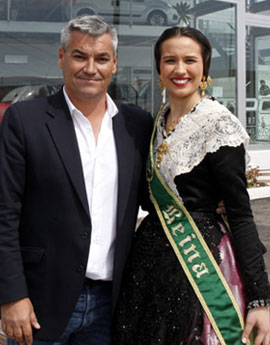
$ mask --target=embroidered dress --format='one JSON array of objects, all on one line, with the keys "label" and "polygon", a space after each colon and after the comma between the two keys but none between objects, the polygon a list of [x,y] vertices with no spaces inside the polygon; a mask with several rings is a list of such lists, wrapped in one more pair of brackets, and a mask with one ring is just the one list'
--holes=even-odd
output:
[{"label": "embroidered dress", "polygon": [[[169,187],[185,205],[195,222],[221,270],[244,316],[246,308],[256,305],[269,305],[270,291],[262,255],[264,248],[259,240],[253,219],[245,186],[245,148],[248,143],[248,137],[237,118],[215,100],[205,98],[188,114],[182,120],[167,137],[165,130],[165,117],[169,107],[164,107],[158,120],[154,151],[165,140],[171,150],[163,156],[160,166],[160,173]],[[125,274],[113,331],[113,345],[167,345],[194,344],[215,345],[220,343],[199,301],[166,236],[155,211],[152,209],[135,234],[132,250]],[[232,235],[230,236],[222,220],[215,212],[217,202],[224,199]],[[209,289],[216,289],[212,285]]]}]

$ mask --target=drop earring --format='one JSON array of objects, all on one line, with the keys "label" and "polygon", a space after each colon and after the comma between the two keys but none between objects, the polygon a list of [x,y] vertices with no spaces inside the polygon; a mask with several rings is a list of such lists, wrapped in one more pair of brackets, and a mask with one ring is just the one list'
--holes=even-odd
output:
[{"label": "drop earring", "polygon": [[205,97],[205,90],[206,90],[208,86],[210,86],[212,81],[210,76],[207,77],[207,80],[205,76],[204,75],[200,84],[201,94],[202,97]]},{"label": "drop earring", "polygon": [[159,76],[158,84],[159,82],[159,86],[161,90],[162,104],[166,103],[165,102],[165,87],[162,82],[161,78]]}]

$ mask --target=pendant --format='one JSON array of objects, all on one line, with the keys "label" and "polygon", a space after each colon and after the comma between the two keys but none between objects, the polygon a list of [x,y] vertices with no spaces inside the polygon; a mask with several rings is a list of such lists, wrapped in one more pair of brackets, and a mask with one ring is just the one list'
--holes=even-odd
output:
[{"label": "pendant", "polygon": [[164,155],[168,154],[168,153],[170,149],[170,147],[164,140],[161,145],[158,146],[157,151],[157,158],[156,160],[157,164],[157,168],[160,169],[160,165]]}]

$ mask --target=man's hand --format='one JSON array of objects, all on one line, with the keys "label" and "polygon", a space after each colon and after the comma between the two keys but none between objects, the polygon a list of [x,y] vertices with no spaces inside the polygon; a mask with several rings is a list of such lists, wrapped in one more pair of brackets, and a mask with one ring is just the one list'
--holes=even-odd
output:
[{"label": "man's hand", "polygon": [[40,330],[40,326],[38,322],[34,311],[33,306],[29,298],[27,298],[7,304],[1,306],[2,327],[3,332],[10,338],[22,345],[26,344],[28,345],[32,345],[33,341],[32,331],[32,327]]}]

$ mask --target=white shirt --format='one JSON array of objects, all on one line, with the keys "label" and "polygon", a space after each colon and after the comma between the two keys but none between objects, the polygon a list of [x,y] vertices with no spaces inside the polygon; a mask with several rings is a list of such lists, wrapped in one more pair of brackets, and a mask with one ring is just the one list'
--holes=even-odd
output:
[{"label": "white shirt", "polygon": [[92,226],[90,248],[86,272],[86,277],[96,280],[111,280],[112,278],[116,231],[116,214],[117,208],[118,174],[117,155],[112,124],[112,117],[118,113],[118,109],[108,94],[106,95],[107,103],[107,109],[104,115],[98,137],[97,143],[96,143],[91,123],[71,102],[64,88],[64,95],[72,117],[78,143],[81,159],[86,190]]}]

